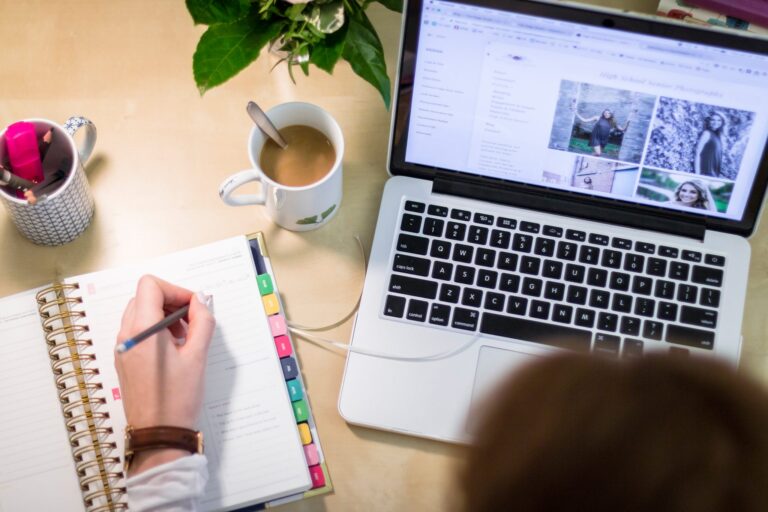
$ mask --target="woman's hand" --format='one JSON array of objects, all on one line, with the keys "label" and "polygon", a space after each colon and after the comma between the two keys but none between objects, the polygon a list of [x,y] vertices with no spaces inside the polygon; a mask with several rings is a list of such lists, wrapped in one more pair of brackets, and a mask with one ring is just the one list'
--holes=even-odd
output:
[{"label": "woman's hand", "polygon": [[[204,385],[204,376],[208,350],[216,323],[209,309],[211,298],[176,286],[152,276],[143,276],[139,281],[135,296],[126,306],[117,340],[118,344],[146,329],[159,321],[172,311],[189,303],[188,325],[179,322],[143,341],[124,353],[116,354],[115,360],[127,422],[131,427],[138,428],[166,425],[193,429],[201,409]],[[137,453],[131,466],[131,473],[135,474],[155,465],[175,459],[187,453],[179,450],[159,450]]]}]

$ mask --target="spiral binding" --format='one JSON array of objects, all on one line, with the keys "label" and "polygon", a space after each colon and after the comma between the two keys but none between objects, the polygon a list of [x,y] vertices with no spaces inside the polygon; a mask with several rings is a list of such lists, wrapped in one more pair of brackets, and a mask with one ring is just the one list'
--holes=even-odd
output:
[{"label": "spiral binding", "polygon": [[85,324],[86,313],[78,308],[83,300],[75,295],[80,285],[67,283],[53,285],[37,293],[36,297],[51,364],[85,506],[89,512],[103,512],[127,509],[121,462],[117,452],[117,445],[114,441],[114,431],[109,425],[110,414],[105,409],[106,399],[99,395],[103,392],[103,386],[98,381],[99,371],[96,365],[96,356],[89,351],[93,341],[87,337],[90,328]]}]

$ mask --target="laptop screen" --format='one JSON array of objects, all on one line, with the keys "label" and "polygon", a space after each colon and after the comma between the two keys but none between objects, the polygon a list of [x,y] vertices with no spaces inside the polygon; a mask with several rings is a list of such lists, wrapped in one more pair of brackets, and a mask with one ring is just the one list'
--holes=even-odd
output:
[{"label": "laptop screen", "polygon": [[448,170],[706,216],[739,221],[745,215],[768,136],[768,59],[765,55],[706,44],[535,15],[440,0],[421,1],[413,63],[403,62],[400,83],[410,85],[407,120],[399,114],[396,129],[408,134],[398,143],[405,165]]}]

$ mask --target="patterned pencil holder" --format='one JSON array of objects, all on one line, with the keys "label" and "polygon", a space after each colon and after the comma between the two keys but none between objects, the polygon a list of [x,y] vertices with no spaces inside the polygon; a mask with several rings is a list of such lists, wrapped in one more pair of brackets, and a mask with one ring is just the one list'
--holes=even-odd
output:
[{"label": "patterned pencil holder", "polygon": [[[52,139],[44,160],[46,180],[34,189],[37,201],[34,205],[24,198],[18,198],[13,190],[0,186],[0,197],[12,221],[23,235],[36,244],[50,246],[62,245],[75,239],[90,225],[94,211],[94,202],[83,167],[92,152],[96,139],[96,128],[90,120],[82,117],[72,117],[62,126],[52,121],[38,118],[24,120],[34,124],[37,137],[41,139],[48,131],[52,129]],[[0,162],[7,161],[5,138],[5,129],[0,134]],[[78,148],[73,136],[82,127],[85,133]]]}]

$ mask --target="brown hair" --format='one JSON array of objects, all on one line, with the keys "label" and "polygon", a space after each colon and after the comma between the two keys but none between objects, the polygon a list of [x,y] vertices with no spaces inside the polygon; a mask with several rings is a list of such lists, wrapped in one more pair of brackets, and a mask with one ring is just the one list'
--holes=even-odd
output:
[{"label": "brown hair", "polygon": [[464,470],[465,510],[474,512],[506,510],[540,512],[570,510],[600,511],[768,511],[768,395],[761,386],[720,363],[685,358],[650,355],[638,360],[617,362],[595,357],[571,354],[546,358],[520,370],[493,395],[494,404],[482,420]]}]

